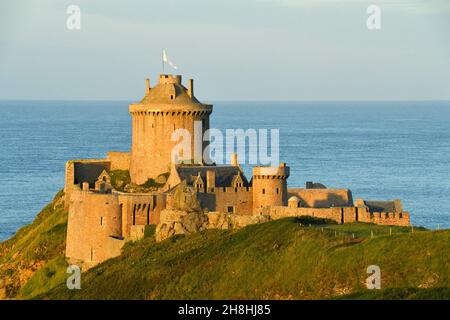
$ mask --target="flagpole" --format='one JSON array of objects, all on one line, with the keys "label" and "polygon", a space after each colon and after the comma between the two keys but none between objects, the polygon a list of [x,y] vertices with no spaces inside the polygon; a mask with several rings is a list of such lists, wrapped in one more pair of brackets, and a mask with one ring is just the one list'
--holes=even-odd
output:
[{"label": "flagpole", "polygon": [[162,74],[164,74],[164,50],[163,48],[162,55]]}]

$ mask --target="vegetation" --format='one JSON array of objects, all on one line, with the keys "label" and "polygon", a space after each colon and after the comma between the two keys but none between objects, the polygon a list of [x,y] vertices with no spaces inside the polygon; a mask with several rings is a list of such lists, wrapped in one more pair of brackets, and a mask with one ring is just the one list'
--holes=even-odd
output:
[{"label": "vegetation", "polygon": [[[399,299],[448,298],[450,285],[449,278],[450,230],[436,231],[416,230],[412,233],[410,228],[376,226],[371,224],[331,225],[319,219],[301,218],[289,218],[251,226],[238,231],[210,230],[188,236],[177,236],[156,244],[149,229],[147,237],[126,247],[120,257],[108,261],[82,274],[82,290],[68,290],[63,283],[38,297],[49,299],[318,299],[338,297],[346,299]],[[373,263],[381,267],[383,290],[371,291],[365,290],[366,268]]]},{"label": "vegetation", "polygon": [[[146,226],[144,240],[126,244],[122,256],[107,261],[82,274],[82,290],[68,290],[65,285],[67,264],[64,255],[67,214],[64,210],[63,192],[59,192],[51,203],[42,210],[33,223],[19,230],[15,236],[0,245],[0,292],[3,298],[44,299],[320,299],[448,299],[450,295],[450,272],[448,263],[450,256],[450,230],[431,231],[420,228],[390,227],[359,223],[343,225],[333,224],[329,221],[308,217],[288,218],[251,226],[237,231],[223,230],[209,230],[188,236],[179,235],[157,244],[154,240],[155,226]],[[380,266],[383,290],[366,290],[365,285],[367,267],[374,264]]]},{"label": "vegetation", "polygon": [[18,230],[14,237],[0,244],[0,298],[4,298],[31,297],[43,291],[50,289],[55,285],[61,282],[61,272],[65,272],[64,261],[65,242],[67,221],[67,213],[64,209],[64,192],[60,191],[55,197],[52,202],[43,209],[32,223]]},{"label": "vegetation", "polygon": [[150,178],[143,184],[139,186],[148,189],[157,189],[161,187],[166,183],[159,183],[154,179]]},{"label": "vegetation", "polygon": [[138,185],[131,182],[130,174],[128,170],[113,170],[109,172],[111,180],[111,184],[114,189],[118,191],[131,193],[138,192],[147,192],[156,190],[162,187],[166,182],[169,175],[169,172],[161,174],[155,179],[151,178],[147,180],[144,184]]},{"label": "vegetation", "polygon": [[419,288],[390,288],[382,290],[367,290],[344,296],[337,298],[343,300],[402,300],[450,300],[450,288],[440,288],[425,288],[427,289]]},{"label": "vegetation", "polygon": [[112,187],[116,190],[123,192],[126,186],[127,185],[131,183],[131,180],[130,175],[128,170],[113,170],[109,172]]}]

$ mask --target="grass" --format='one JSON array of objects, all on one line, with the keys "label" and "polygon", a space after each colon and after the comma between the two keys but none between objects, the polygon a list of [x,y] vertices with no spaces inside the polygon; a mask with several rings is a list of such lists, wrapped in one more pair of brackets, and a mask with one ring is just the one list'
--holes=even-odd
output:
[{"label": "grass", "polygon": [[161,174],[155,179],[151,178],[147,180],[144,184],[139,185],[135,185],[131,183],[131,178],[128,170],[113,170],[109,172],[111,180],[111,185],[115,190],[123,192],[127,192],[126,187],[127,185],[131,185],[139,192],[146,192],[160,188],[164,185],[170,173],[169,172]]},{"label": "grass", "polygon": [[[68,290],[65,284],[67,265],[64,256],[67,214],[64,209],[63,192],[59,192],[51,203],[45,207],[32,224],[20,229],[14,237],[0,244],[0,277],[6,298],[43,299],[449,299],[450,295],[450,230],[431,231],[421,228],[388,227],[361,223],[342,225],[333,224],[329,221],[307,217],[288,218],[250,226],[240,230],[209,230],[188,236],[176,236],[159,243],[154,242],[155,226],[146,226],[143,240],[127,244],[121,256],[107,261],[81,275],[82,290]],[[367,267],[374,264],[380,266],[382,290],[366,290],[365,285]]]},{"label": "grass", "polygon": [[[52,280],[57,275],[50,270],[55,269],[54,263],[61,264],[61,260],[64,256],[67,221],[67,213],[64,209],[64,205],[63,198],[64,194],[61,190],[55,197],[52,202],[43,209],[32,223],[18,230],[14,237],[0,244],[0,277],[3,281],[5,286],[5,298],[14,298],[21,297],[22,293],[26,296],[32,296],[34,292],[40,292],[40,289],[34,289],[32,285],[28,285],[26,292],[22,292],[25,283],[36,275],[36,271],[48,269],[47,277],[52,285],[60,282]],[[47,288],[51,288],[50,284]]]},{"label": "grass", "polygon": [[113,170],[109,172],[112,187],[116,190],[123,192],[126,185],[130,183],[131,181],[130,175],[128,170]]},{"label": "grass", "polygon": [[[68,290],[63,283],[38,297],[48,299],[327,299],[337,297],[348,299],[381,299],[448,298],[450,285],[449,274],[450,230],[436,231],[417,230],[413,233],[407,228],[393,228],[391,235],[389,227],[377,226],[369,224],[331,225],[318,221],[295,218],[288,218],[247,227],[239,231],[209,230],[189,236],[177,236],[156,244],[149,229],[147,237],[125,248],[122,256],[105,262],[82,274],[82,290]],[[366,268],[373,263],[381,267],[383,290],[371,291],[365,290]],[[373,239],[370,235],[373,231],[377,232]]]},{"label": "grass", "polygon": [[349,295],[343,296],[338,299],[343,300],[450,300],[450,288],[444,288],[429,288],[425,289],[419,288],[390,288],[382,290],[367,290],[354,293]]}]

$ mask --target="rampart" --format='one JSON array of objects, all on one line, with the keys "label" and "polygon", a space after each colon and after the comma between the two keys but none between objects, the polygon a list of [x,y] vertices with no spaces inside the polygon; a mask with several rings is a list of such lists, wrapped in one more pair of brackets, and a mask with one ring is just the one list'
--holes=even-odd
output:
[{"label": "rampart", "polygon": [[288,191],[289,197],[293,196],[297,196],[300,200],[300,207],[318,208],[322,208],[353,206],[353,200],[351,191],[347,189],[316,189],[294,188],[289,188]]},{"label": "rampart", "polygon": [[320,208],[284,207],[286,206],[274,206],[265,208],[264,213],[269,215],[273,220],[287,217],[308,216],[319,218],[330,219],[340,224],[358,222],[372,223],[382,225],[405,226],[410,226],[410,217],[408,212],[394,213],[396,212],[370,213],[366,208],[358,207],[342,207]]},{"label": "rampart", "polygon": [[129,170],[130,166],[130,153],[128,152],[121,152],[111,151],[107,153],[107,159],[110,163],[110,170]]}]

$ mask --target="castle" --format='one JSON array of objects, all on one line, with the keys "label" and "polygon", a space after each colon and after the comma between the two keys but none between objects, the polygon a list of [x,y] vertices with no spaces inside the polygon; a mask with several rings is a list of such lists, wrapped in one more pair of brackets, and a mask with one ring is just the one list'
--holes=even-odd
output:
[{"label": "castle", "polygon": [[[193,80],[189,79],[187,88],[183,86],[181,76],[161,74],[157,86],[151,87],[147,78],[145,97],[138,103],[132,104],[128,107],[132,118],[132,143],[130,152],[109,152],[104,159],[71,160],[66,163],[65,188],[65,203],[69,212],[66,248],[66,256],[70,262],[89,268],[105,260],[119,255],[124,242],[142,237],[146,225],[160,223],[161,213],[174,208],[174,192],[182,183],[195,195],[202,209],[212,217],[216,212],[236,217],[263,216],[270,220],[292,216],[311,216],[330,219],[340,223],[363,222],[387,225],[406,226],[410,224],[409,213],[403,211],[401,200],[385,201],[368,201],[360,199],[353,200],[351,191],[347,189],[329,189],[319,183],[307,182],[305,188],[288,188],[289,167],[283,162],[278,167],[258,166],[253,168],[253,177],[248,180],[238,162],[237,154],[232,154],[229,165],[206,164],[202,157],[206,142],[200,148],[191,143],[191,154],[200,161],[188,164],[173,163],[171,153],[176,143],[171,139],[172,132],[179,128],[187,129],[193,137],[195,122],[201,122],[204,134],[209,128],[209,118],[213,109],[212,105],[200,103],[195,97]],[[123,174],[129,181],[118,181],[117,173]]]}]

